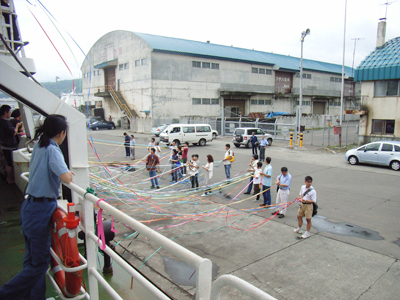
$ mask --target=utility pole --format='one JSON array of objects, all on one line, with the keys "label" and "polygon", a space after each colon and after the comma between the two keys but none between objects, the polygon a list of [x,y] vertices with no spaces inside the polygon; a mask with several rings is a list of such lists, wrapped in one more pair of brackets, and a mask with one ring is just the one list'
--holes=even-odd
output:
[{"label": "utility pole", "polygon": [[353,38],[350,40],[354,40],[354,46],[353,55],[352,70],[352,76],[354,79],[354,64],[355,56],[356,48],[356,44],[358,40],[362,40],[365,38]]}]

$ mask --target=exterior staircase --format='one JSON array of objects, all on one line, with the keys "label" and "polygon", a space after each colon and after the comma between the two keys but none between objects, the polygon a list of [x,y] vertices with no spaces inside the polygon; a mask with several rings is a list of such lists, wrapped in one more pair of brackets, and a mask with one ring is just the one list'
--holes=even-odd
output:
[{"label": "exterior staircase", "polygon": [[134,106],[133,105],[133,109],[130,109],[124,97],[120,91],[115,91],[113,87],[111,86],[107,86],[106,89],[109,93],[109,94],[121,110],[124,111],[129,118],[135,117],[139,116],[139,114]]}]

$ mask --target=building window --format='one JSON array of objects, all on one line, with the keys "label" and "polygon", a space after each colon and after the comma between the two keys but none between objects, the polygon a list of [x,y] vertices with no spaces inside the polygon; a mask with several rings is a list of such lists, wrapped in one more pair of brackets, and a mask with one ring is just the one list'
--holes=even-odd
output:
[{"label": "building window", "polygon": [[212,69],[216,69],[219,70],[219,63],[212,63],[211,66]]},{"label": "building window", "polygon": [[129,67],[129,63],[123,63],[125,64],[120,64],[119,66],[119,70],[122,70],[130,68]]},{"label": "building window", "polygon": [[147,65],[147,58],[143,58],[145,59],[141,59],[141,65]]},{"label": "building window", "polygon": [[[302,106],[311,106],[311,101],[302,101]],[[296,101],[296,105],[299,106],[300,104],[300,102],[298,101]]]},{"label": "building window", "polygon": [[202,62],[202,68],[211,68],[211,64],[207,62]]},{"label": "building window", "polygon": [[201,98],[192,98],[192,104],[195,105],[219,105],[219,99]]},{"label": "building window", "polygon": [[197,105],[201,104],[201,98],[194,98],[193,97],[192,102],[193,105]]},{"label": "building window", "polygon": [[258,100],[258,104],[260,105],[264,105],[265,103],[265,101],[263,100]]},{"label": "building window", "polygon": [[192,61],[192,67],[202,68],[201,67],[201,62],[197,61]]},{"label": "building window", "polygon": [[258,104],[258,100],[251,100],[251,105],[257,105]]},{"label": "building window", "polygon": [[253,66],[251,71],[252,73],[261,74],[265,74],[270,75],[272,74],[272,70],[263,68],[255,68]]},{"label": "building window", "polygon": [[383,120],[373,119],[372,122],[372,133],[379,134],[393,134],[394,132],[395,124],[395,120]]},{"label": "building window", "polygon": [[341,102],[339,101],[335,101],[331,100],[329,103],[329,106],[341,106]]},{"label": "building window", "polygon": [[140,60],[135,60],[135,67],[141,66],[140,65]]},{"label": "building window", "polygon": [[[312,78],[311,74],[307,73],[303,73],[303,79],[311,79]],[[300,78],[300,73],[296,73],[296,77],[299,78]]]},{"label": "building window", "polygon": [[192,67],[201,68],[205,68],[210,69],[219,70],[219,63],[199,62],[201,61],[192,61]]},{"label": "building window", "polygon": [[341,80],[342,82],[341,77],[330,77],[330,81],[333,82],[341,82]]},{"label": "building window", "polygon": [[387,80],[383,81],[375,81],[374,84],[374,95],[375,97],[384,96],[395,96],[400,95],[399,89],[399,85],[400,81],[398,80]]}]

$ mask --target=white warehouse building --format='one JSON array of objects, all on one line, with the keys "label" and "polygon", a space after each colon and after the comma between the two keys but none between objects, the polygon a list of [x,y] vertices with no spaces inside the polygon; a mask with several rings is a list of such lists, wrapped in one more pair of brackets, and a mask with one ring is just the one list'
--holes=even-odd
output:
[{"label": "white warehouse building", "polygon": [[[299,99],[300,58],[271,53],[213,44],[209,42],[200,42],[119,30],[105,34],[93,45],[81,67],[84,101],[95,101],[97,106],[103,108],[105,117],[111,116],[115,121],[126,116],[137,131],[145,131],[153,125],[184,116],[190,118],[206,117],[211,118],[237,116],[245,116],[253,112],[267,113],[273,111],[295,113]],[[341,80],[342,66],[313,60],[303,59],[303,103],[302,110],[303,114],[338,115],[340,111]],[[344,106],[351,108],[355,98],[355,84],[353,80],[353,69],[345,66],[345,77]]]}]

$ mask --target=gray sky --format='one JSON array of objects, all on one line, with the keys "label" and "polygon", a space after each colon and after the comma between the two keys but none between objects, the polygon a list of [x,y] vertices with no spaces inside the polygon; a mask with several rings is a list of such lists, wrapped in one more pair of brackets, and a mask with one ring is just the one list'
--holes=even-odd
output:
[{"label": "gray sky", "polygon": [[[114,30],[126,30],[199,41],[209,40],[213,43],[300,57],[300,33],[309,27],[311,33],[304,41],[304,58],[342,64],[344,16],[345,0],[287,0],[273,1],[269,0],[231,1],[220,0],[186,1],[165,1],[155,0],[151,1],[119,0],[110,1],[100,0],[40,0],[57,20],[56,25],[65,38],[66,43],[35,0],[29,0],[34,6],[23,0],[14,0],[23,40],[31,42],[25,49],[27,57],[34,58],[37,70],[36,78],[40,81],[55,81],[56,75],[65,80],[79,77],[84,56],[66,32],[67,30],[86,54],[92,45],[105,34]],[[375,48],[378,19],[385,16],[385,0],[347,0],[346,53],[345,64],[351,67],[353,60],[354,38],[363,38],[357,42],[354,64],[357,66]],[[388,7],[386,41],[400,35],[400,0],[391,0]],[[72,71],[72,76],[28,9],[32,11],[43,27]]]}]

